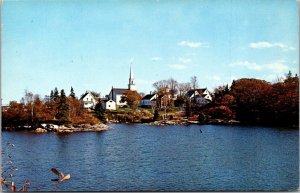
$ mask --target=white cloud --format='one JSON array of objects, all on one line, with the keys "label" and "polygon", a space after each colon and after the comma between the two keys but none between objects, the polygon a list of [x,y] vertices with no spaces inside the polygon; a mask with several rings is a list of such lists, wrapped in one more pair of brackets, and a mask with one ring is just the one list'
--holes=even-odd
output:
[{"label": "white cloud", "polygon": [[268,48],[277,48],[275,47],[282,49],[284,51],[295,50],[295,48],[291,46],[286,45],[282,43],[274,43],[268,42],[262,41],[264,42],[260,42],[250,43],[249,46],[251,48],[257,49]]},{"label": "white cloud", "polygon": [[192,60],[189,58],[181,58],[181,57],[177,60],[181,63],[182,63],[186,64],[191,62]]},{"label": "white cloud", "polygon": [[271,64],[266,64],[266,68],[267,68],[275,72],[280,73],[288,72],[289,68],[288,66],[283,63],[281,62],[283,61],[277,61],[279,62],[269,63]]},{"label": "white cloud", "polygon": [[163,59],[160,57],[152,57],[151,60],[155,62],[160,61]]},{"label": "white cloud", "polygon": [[170,64],[169,67],[177,70],[185,69],[186,67],[186,65],[182,64]]},{"label": "white cloud", "polygon": [[182,41],[178,43],[178,45],[192,48],[200,48],[200,47],[202,48],[209,47],[209,44],[208,43],[196,42],[186,41]]},{"label": "white cloud", "polygon": [[235,62],[228,65],[231,67],[233,67],[240,66],[245,67],[251,70],[258,70],[256,71],[262,70],[263,66],[262,65],[258,65],[258,64],[247,61],[237,61],[239,62]]},{"label": "white cloud", "polygon": [[289,70],[289,66],[286,65],[284,60],[280,60],[272,63],[264,64],[259,65],[259,64],[247,61],[240,61],[229,64],[230,67],[238,67],[236,66],[244,67],[250,70],[257,70],[255,71],[267,70],[271,71],[275,73],[283,73],[288,71]]}]

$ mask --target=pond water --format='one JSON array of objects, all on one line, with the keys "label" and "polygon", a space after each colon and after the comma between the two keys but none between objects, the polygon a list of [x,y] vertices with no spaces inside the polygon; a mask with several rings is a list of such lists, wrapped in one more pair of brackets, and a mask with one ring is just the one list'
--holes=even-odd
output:
[{"label": "pond water", "polygon": [[[56,184],[50,180],[56,177],[49,169],[56,168],[64,173],[71,174],[71,179],[59,184],[57,191],[221,191],[251,191],[255,190],[266,191],[272,191],[294,190],[298,188],[299,180],[299,135],[298,130],[279,128],[228,126],[199,125],[183,126],[147,126],[139,124],[132,125],[122,124],[112,124],[110,130],[103,132],[88,132],[65,134],[58,134],[52,133],[38,134],[26,132],[2,132],[2,146],[4,151],[11,151],[14,166],[19,169],[13,173],[13,178],[17,186],[27,179],[31,182],[30,191],[52,191]],[[4,147],[7,142],[15,143],[15,147],[10,150]]]}]

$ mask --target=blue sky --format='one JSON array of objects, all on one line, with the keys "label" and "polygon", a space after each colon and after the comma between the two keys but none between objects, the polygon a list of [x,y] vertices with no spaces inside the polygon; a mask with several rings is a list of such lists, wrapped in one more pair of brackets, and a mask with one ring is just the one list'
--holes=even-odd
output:
[{"label": "blue sky", "polygon": [[298,64],[299,43],[298,36],[298,6],[296,0],[203,0],[169,1],[165,0],[117,1],[83,1],[76,0],[42,1],[38,0],[12,1],[3,2],[2,13],[2,79],[1,93],[2,103],[6,104],[12,100],[20,100],[26,89],[43,97],[56,87],[64,89],[68,95],[72,85],[78,97],[87,90],[100,91],[102,96],[109,93],[111,86],[127,88],[130,64],[132,61],[136,86],[139,92],[147,93],[153,89],[152,84],[156,81],[172,77],[180,82],[189,82],[191,76],[197,75],[200,87],[207,87],[212,91],[217,85],[230,84],[235,79],[244,77],[264,79],[271,82],[284,75],[290,70],[294,73],[298,73],[299,69]]}]

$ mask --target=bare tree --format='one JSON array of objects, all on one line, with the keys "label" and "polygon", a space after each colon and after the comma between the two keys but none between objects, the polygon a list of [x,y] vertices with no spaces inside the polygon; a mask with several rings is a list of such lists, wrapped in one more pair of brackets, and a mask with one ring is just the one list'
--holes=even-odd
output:
[{"label": "bare tree", "polygon": [[193,89],[197,89],[199,85],[198,84],[197,77],[196,76],[192,76],[191,79],[191,85]]},{"label": "bare tree", "polygon": [[175,79],[171,78],[167,80],[170,91],[170,94],[172,95],[172,99],[177,92],[178,84],[178,83]]},{"label": "bare tree", "polygon": [[156,81],[158,82],[153,83],[153,87],[158,91],[163,88],[169,87],[168,86],[168,81],[164,80],[159,80],[161,81]]},{"label": "bare tree", "polygon": [[188,83],[179,83],[178,85],[179,95],[181,96],[185,94],[187,93],[185,92],[187,92],[191,89],[191,85],[188,81]]}]

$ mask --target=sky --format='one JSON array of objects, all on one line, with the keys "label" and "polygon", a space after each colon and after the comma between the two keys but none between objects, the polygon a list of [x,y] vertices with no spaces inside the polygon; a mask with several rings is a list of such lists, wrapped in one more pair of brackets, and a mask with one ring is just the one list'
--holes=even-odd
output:
[{"label": "sky", "polygon": [[189,82],[192,76],[197,76],[200,88],[206,87],[211,91],[219,85],[231,84],[233,80],[241,78],[256,78],[273,82],[282,77],[290,70],[294,74],[299,72],[298,5],[297,0],[187,0],[183,1],[177,0],[113,0],[109,1],[77,0],[22,0],[16,1],[4,0],[2,7],[2,27],[1,92],[2,104],[8,104],[11,100],[19,101],[24,95],[26,89],[43,97],[56,87],[60,90],[64,89],[68,96],[72,85],[77,96],[81,95],[87,90],[100,92],[102,96],[108,94],[112,86],[116,88],[127,88],[130,65],[132,65],[134,79],[138,92],[148,93],[154,89],[152,85],[155,81],[172,78],[180,82]]}]

